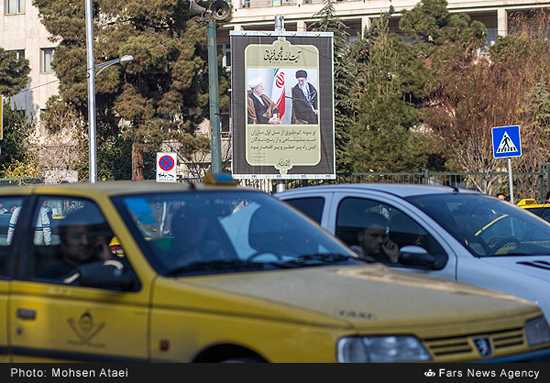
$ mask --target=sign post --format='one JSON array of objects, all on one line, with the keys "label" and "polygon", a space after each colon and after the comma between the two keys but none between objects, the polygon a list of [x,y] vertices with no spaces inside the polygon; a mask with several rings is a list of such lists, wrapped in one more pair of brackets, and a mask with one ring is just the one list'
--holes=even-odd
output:
[{"label": "sign post", "polygon": [[511,157],[517,157],[521,156],[521,142],[519,126],[508,126],[506,127],[496,127],[492,128],[493,150],[494,158],[508,158],[509,183],[510,187],[510,201],[514,203],[512,174],[511,161]]},{"label": "sign post", "polygon": [[176,153],[163,153],[159,152],[157,155],[157,161],[156,182],[177,182],[177,157]]}]

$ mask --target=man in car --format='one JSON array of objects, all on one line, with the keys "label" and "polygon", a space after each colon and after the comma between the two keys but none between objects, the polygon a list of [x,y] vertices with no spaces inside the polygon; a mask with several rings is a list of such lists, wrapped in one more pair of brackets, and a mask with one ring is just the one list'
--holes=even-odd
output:
[{"label": "man in car", "polygon": [[[364,223],[363,228],[359,232],[357,236],[360,250],[359,253],[364,259],[369,257],[379,262],[388,263],[398,263],[399,249],[398,245],[390,240],[387,235],[389,223],[387,219],[380,214],[374,213],[366,213],[362,218]],[[356,251],[359,250],[356,246],[352,246]]]},{"label": "man in car", "polygon": [[173,256],[165,258],[166,262],[165,266],[172,270],[191,265],[195,263],[236,260],[228,251],[227,244],[222,237],[217,219],[214,211],[206,205],[199,202],[195,204],[188,204],[182,205],[178,211],[174,214],[172,221],[172,232],[174,244]]},{"label": "man in car", "polygon": [[60,279],[65,278],[64,283],[71,283],[71,278],[78,279],[78,275],[74,274],[75,269],[81,265],[99,261],[114,259],[109,247],[109,243],[113,235],[110,229],[102,216],[91,207],[76,210],[65,218],[59,228],[61,247],[61,257],[45,267],[45,268],[40,274],[40,278],[51,279]]}]

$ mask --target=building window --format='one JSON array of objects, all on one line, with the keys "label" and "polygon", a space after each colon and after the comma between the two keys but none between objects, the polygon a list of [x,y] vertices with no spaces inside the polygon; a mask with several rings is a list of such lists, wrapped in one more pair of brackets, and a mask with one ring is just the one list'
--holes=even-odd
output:
[{"label": "building window", "polygon": [[230,43],[225,43],[223,44],[218,44],[218,49],[222,51],[222,66],[225,67],[231,67],[231,47]]},{"label": "building window", "polygon": [[221,136],[224,138],[229,138],[230,136],[230,112],[228,111],[222,111],[220,114],[220,128]]},{"label": "building window", "polygon": [[51,64],[53,60],[54,56],[55,49],[53,48],[43,48],[42,51],[42,72],[46,73],[49,72],[53,72],[53,70]]},{"label": "building window", "polygon": [[7,52],[15,52],[16,56],[16,59],[19,60],[25,58],[25,50],[23,49],[21,50],[10,50]]},{"label": "building window", "polygon": [[25,1],[27,0],[6,0],[6,14],[10,15],[17,14],[24,14],[25,12]]}]

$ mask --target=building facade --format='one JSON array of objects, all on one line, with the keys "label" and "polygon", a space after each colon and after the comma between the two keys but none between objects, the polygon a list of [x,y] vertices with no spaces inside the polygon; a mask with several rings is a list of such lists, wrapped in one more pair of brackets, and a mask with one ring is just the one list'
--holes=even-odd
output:
[{"label": "building facade", "polygon": [[[228,30],[273,30],[276,16],[284,16],[284,30],[289,31],[309,31],[308,27],[316,21],[311,17],[323,8],[323,0],[235,0],[232,4],[232,20],[224,25],[218,36],[218,43],[225,43],[229,41]],[[465,0],[448,0],[448,8],[450,13],[466,13],[474,20],[482,21],[488,29],[488,44],[496,40],[496,35],[505,36],[508,32],[509,19],[517,12],[525,12],[535,8],[546,7],[550,6],[550,1],[508,0],[489,0],[485,1]],[[411,10],[420,0],[396,0],[390,1],[368,0],[351,0],[347,1],[333,0],[336,14],[347,26],[350,40],[357,38],[367,29],[371,26],[373,20],[379,17],[384,12],[388,12],[390,5],[394,7],[395,12],[390,23],[390,30],[398,32],[398,24],[402,10]]]}]

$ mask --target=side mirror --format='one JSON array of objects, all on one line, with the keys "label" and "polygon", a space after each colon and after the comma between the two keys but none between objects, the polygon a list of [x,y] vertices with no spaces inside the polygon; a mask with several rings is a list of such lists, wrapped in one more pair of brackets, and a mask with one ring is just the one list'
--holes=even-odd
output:
[{"label": "side mirror", "polygon": [[399,264],[406,266],[414,267],[418,268],[429,269],[433,267],[436,261],[435,257],[427,252],[424,248],[414,245],[408,245],[410,246],[405,246],[400,249],[398,260]]},{"label": "side mirror", "polygon": [[79,281],[80,286],[119,290],[126,291],[131,290],[134,280],[133,273],[124,272],[124,267],[121,262],[114,260],[107,261],[95,262],[94,263],[83,265],[78,268],[78,273],[80,274]]}]

